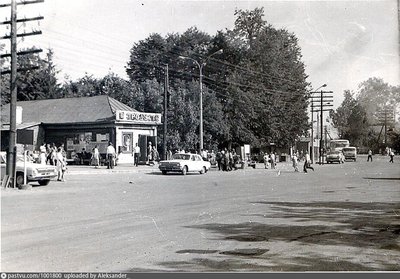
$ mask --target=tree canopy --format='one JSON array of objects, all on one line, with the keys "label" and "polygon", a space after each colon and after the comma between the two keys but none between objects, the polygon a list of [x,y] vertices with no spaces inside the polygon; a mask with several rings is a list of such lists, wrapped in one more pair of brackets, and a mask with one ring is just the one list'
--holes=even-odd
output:
[{"label": "tree canopy", "polygon": [[[130,80],[125,80],[111,73],[102,78],[96,78],[88,74],[74,81],[67,79],[61,85],[57,81],[57,68],[53,61],[53,52],[49,50],[46,59],[41,59],[39,55],[33,54],[19,59],[20,66],[32,64],[38,65],[39,69],[30,71],[20,76],[18,100],[108,95],[140,111],[161,113],[163,109],[164,80],[167,64],[169,77],[168,92],[169,97],[167,141],[169,148],[197,149],[199,140],[199,127],[200,75],[202,75],[203,95],[204,148],[229,147],[247,143],[257,147],[266,146],[273,142],[278,146],[287,146],[293,143],[298,136],[305,134],[309,126],[307,113],[308,97],[305,69],[297,37],[287,30],[275,28],[265,20],[263,7],[252,10],[235,10],[234,27],[230,30],[219,31],[214,35],[210,35],[192,26],[181,34],[171,33],[164,36],[155,33],[134,44],[130,50],[130,56],[125,69]],[[7,81],[2,77],[1,84],[3,90],[7,85]],[[7,95],[2,96],[2,103],[7,103]]]},{"label": "tree canopy", "polygon": [[[185,93],[184,103],[193,110],[178,117],[194,119],[190,123],[195,126],[189,139],[194,139],[193,144],[198,140],[199,80],[200,68],[202,68],[204,91],[203,101],[205,142],[206,148],[219,145],[231,146],[247,143],[257,146],[264,146],[273,142],[280,146],[287,146],[308,129],[307,104],[307,86],[305,68],[301,58],[301,50],[294,34],[282,29],[276,29],[263,20],[264,12],[261,7],[251,11],[235,10],[235,25],[232,30],[220,31],[213,37],[193,27],[182,34],[169,34],[164,37],[158,34],[153,34],[132,46],[130,59],[127,66],[127,72],[131,81],[139,83],[153,79],[163,84],[164,65],[168,63],[170,82],[169,86],[171,95]],[[174,114],[168,121],[173,123],[178,115]],[[173,136],[174,131],[169,131],[169,137]],[[147,94],[142,90],[141,96]],[[223,50],[222,54],[217,50]]]}]

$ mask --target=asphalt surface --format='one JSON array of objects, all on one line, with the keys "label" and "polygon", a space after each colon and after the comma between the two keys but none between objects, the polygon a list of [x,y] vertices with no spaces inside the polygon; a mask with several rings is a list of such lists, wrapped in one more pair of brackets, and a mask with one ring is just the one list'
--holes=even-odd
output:
[{"label": "asphalt surface", "polygon": [[118,166],[114,169],[69,166],[65,182],[52,182],[47,186],[36,186],[27,190],[1,189],[1,271],[39,271],[88,272],[236,272],[301,271],[400,271],[400,164],[397,157],[394,164],[390,164],[387,157],[375,156],[373,163],[366,163],[366,157],[361,156],[358,161],[332,165],[314,165],[315,172],[295,173],[289,163],[280,163],[276,170],[265,170],[260,163],[256,169],[250,168],[229,172],[211,171],[204,175],[194,173],[184,176],[177,174],[161,175],[156,166]]}]

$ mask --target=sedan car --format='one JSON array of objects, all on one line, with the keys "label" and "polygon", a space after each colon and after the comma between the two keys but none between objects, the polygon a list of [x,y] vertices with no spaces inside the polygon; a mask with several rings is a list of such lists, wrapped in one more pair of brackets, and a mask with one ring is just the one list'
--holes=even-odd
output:
[{"label": "sedan car", "polygon": [[[16,166],[16,185],[20,186],[24,184],[24,169],[26,168],[26,183],[33,182],[37,182],[41,185],[48,185],[51,179],[57,177],[57,171],[55,166],[49,165],[44,165],[27,161],[24,168],[24,159],[22,155],[17,155]],[[6,172],[6,152],[0,152],[1,172],[1,180]]]},{"label": "sedan car", "polygon": [[344,163],[344,156],[342,152],[340,151],[332,151],[328,153],[326,158],[327,162],[328,163],[332,163],[336,162],[340,164],[340,163]]},{"label": "sedan car", "polygon": [[184,176],[188,172],[198,172],[201,174],[205,173],[210,169],[211,165],[209,161],[204,161],[201,156],[197,154],[185,153],[178,153],[173,155],[171,160],[164,160],[159,162],[159,168],[163,174],[167,174],[169,172],[181,172]]}]

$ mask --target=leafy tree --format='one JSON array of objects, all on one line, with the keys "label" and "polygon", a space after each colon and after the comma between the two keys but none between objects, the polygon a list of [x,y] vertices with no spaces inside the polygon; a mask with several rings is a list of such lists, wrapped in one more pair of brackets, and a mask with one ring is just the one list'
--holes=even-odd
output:
[{"label": "leafy tree", "polygon": [[[60,85],[58,84],[56,76],[59,72],[53,62],[53,51],[49,48],[47,55],[47,60],[43,59],[37,54],[27,54],[18,56],[17,63],[17,67],[19,71],[17,74],[17,101],[37,100],[51,98],[57,98],[60,93]],[[2,103],[6,103],[9,102],[9,92],[10,75],[2,75],[1,81],[2,85]],[[39,69],[31,69],[36,65]]]},{"label": "leafy tree", "polygon": [[[10,102],[10,81],[8,76],[2,73],[0,75],[0,89],[1,105],[3,105]],[[5,65],[5,59],[0,59],[0,68],[3,72]],[[5,45],[4,44],[0,44],[0,52],[3,52],[5,47]]]},{"label": "leafy tree", "polygon": [[399,87],[394,87],[383,81],[383,79],[374,77],[375,78],[370,78],[359,85],[357,99],[360,103],[366,109],[368,120],[371,124],[375,124],[379,123],[377,115],[378,116],[379,112],[389,107],[394,107],[398,106],[400,99],[400,92]]},{"label": "leafy tree", "polygon": [[352,145],[357,146],[369,146],[373,143],[373,139],[375,136],[373,130],[372,130],[368,121],[367,113],[365,109],[359,101],[354,98],[354,94],[347,90],[344,93],[344,99],[340,107],[335,111],[331,111],[330,115],[332,119],[334,127],[337,128],[338,132],[340,138],[348,139]]},{"label": "leafy tree", "polygon": [[101,95],[101,89],[100,80],[97,79],[92,76],[94,75],[88,75],[88,73],[86,73],[84,77],[81,78],[76,81],[67,80],[62,87],[63,95],[65,97],[87,97]]},{"label": "leafy tree", "polygon": [[129,106],[134,107],[134,102],[132,97],[133,95],[133,87],[130,82],[117,76],[117,75],[111,72],[106,76],[99,80],[99,86],[100,90],[99,91],[101,95],[107,95]]},{"label": "leafy tree", "polygon": [[[234,30],[219,31],[215,36],[211,36],[194,28],[190,28],[182,34],[169,34],[164,38],[157,34],[153,34],[133,46],[127,68],[131,83],[136,83],[140,86],[145,82],[151,81],[163,84],[164,74],[163,70],[164,64],[168,64],[170,80],[169,89],[173,102],[186,100],[182,106],[170,105],[174,116],[169,115],[168,120],[174,133],[169,135],[168,140],[175,140],[171,144],[186,142],[191,149],[198,140],[198,122],[199,64],[203,67],[203,86],[204,140],[206,148],[219,145],[231,146],[246,143],[261,146],[273,141],[280,146],[286,146],[292,143],[296,137],[304,133],[308,127],[307,109],[306,76],[297,39],[294,35],[283,29],[275,29],[263,20],[264,10],[260,8],[252,11],[237,10]],[[140,87],[140,91],[134,93],[139,108],[150,107],[150,104],[162,104],[162,94],[148,94],[147,90],[154,91],[154,87]],[[219,49],[224,49],[222,54],[214,55]],[[146,99],[151,102],[145,106]],[[186,124],[181,127],[178,122]],[[187,59],[179,59],[182,55]]]}]

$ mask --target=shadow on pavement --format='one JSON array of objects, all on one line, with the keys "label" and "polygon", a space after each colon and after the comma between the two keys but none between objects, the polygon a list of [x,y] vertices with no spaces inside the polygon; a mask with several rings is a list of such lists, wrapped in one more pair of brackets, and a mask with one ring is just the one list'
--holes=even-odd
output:
[{"label": "shadow on pavement", "polygon": [[[210,250],[187,249],[184,253],[198,255],[190,260],[164,262],[159,264],[169,269],[196,271],[233,271],[237,270],[246,271],[369,271],[374,270],[399,271],[400,267],[396,259],[396,254],[400,255],[400,205],[393,203],[324,202],[273,202],[257,201],[251,203],[265,205],[265,213],[244,215],[265,218],[266,222],[250,222],[229,224],[223,223],[212,223],[189,226],[187,228],[206,230],[216,235],[215,241],[232,241],[257,243],[264,248],[269,248],[269,243],[276,241],[318,247],[312,254],[305,252],[304,256],[290,255],[283,259],[281,254],[276,254],[268,249],[219,251],[211,250],[207,259],[201,257]],[[353,247],[355,251],[367,249],[377,260],[370,262],[363,262],[359,260],[360,254],[347,254],[349,247]],[[324,249],[320,246],[326,246],[328,252],[324,255]],[[272,221],[279,218],[285,221]],[[390,260],[386,254],[391,254]],[[175,253],[183,253],[182,250]]]},{"label": "shadow on pavement", "polygon": [[381,178],[377,177],[363,177],[363,179],[374,180],[400,180],[400,178],[389,178],[379,177]]}]

